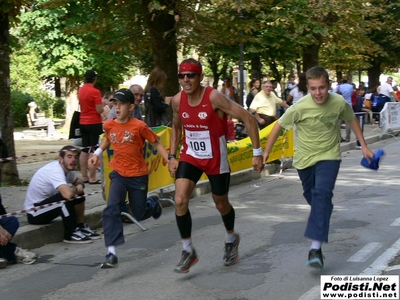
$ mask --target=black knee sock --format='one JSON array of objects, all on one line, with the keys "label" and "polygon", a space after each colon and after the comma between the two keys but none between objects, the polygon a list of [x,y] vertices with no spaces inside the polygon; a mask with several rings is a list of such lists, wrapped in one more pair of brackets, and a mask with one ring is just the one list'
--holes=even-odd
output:
[{"label": "black knee sock", "polygon": [[223,216],[222,217],[225,227],[227,231],[230,231],[234,229],[235,217],[235,211],[233,207],[231,205],[231,209],[228,214],[227,214]]},{"label": "black knee sock", "polygon": [[177,225],[182,239],[186,239],[191,237],[192,221],[190,211],[188,210],[186,214],[182,216],[176,216]]}]

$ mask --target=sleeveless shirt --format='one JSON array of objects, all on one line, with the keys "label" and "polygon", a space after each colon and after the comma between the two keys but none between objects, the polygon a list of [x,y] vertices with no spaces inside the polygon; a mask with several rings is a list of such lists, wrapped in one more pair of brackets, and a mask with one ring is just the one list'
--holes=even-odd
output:
[{"label": "sleeveless shirt", "polygon": [[197,167],[205,173],[211,175],[216,175],[226,173],[230,171],[227,155],[227,145],[226,141],[227,129],[227,123],[226,114],[222,120],[213,109],[210,99],[210,94],[214,89],[210,87],[206,87],[203,97],[198,105],[194,106],[189,105],[187,94],[182,90],[179,111],[183,127],[183,148],[179,160],[189,163]]}]

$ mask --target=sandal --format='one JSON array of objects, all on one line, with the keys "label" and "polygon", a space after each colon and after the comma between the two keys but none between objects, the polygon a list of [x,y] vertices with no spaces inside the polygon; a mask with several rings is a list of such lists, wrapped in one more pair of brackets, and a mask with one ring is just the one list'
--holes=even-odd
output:
[{"label": "sandal", "polygon": [[90,185],[95,184],[101,184],[102,183],[100,179],[96,180],[98,181],[92,182],[88,181],[88,182]]}]

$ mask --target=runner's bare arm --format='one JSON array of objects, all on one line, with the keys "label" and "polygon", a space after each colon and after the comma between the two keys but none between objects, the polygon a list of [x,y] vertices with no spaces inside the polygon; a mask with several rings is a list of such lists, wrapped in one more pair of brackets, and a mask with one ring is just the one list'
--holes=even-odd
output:
[{"label": "runner's bare arm", "polygon": [[259,134],[258,125],[256,120],[252,114],[251,114],[242,107],[241,106],[225,97],[224,95],[219,92],[214,90],[210,95],[210,100],[215,110],[218,109],[235,118],[245,123],[245,125],[252,142],[254,148],[256,149],[260,147]]},{"label": "runner's bare arm", "polygon": [[219,92],[217,91],[212,91],[210,95],[210,100],[213,106],[214,110],[219,110],[224,112],[232,117],[244,122],[247,131],[252,142],[253,148],[253,158],[252,160],[253,170],[257,172],[261,172],[264,167],[262,160],[262,150],[260,144],[258,125],[255,117],[238,104],[232,101],[231,101]]},{"label": "runner's bare arm", "polygon": [[[179,113],[179,108],[181,96],[181,93],[176,94],[171,101],[172,113],[173,111],[172,120],[172,128],[170,141],[170,145],[169,154],[175,155],[177,151],[177,148],[180,143],[182,136],[182,125]],[[178,166],[178,161],[174,158],[168,159],[168,168],[170,173],[172,177],[174,177]]]}]

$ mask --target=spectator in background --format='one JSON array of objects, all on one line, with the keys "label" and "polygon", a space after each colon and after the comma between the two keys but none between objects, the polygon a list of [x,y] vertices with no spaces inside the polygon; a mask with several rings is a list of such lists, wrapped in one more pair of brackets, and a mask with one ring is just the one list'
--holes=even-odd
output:
[{"label": "spectator in background", "polygon": [[357,108],[354,107],[358,104],[357,103],[356,101],[359,94],[359,90],[357,90],[356,85],[355,83],[352,83],[353,89],[353,93],[351,97],[351,99],[353,111]]},{"label": "spectator in background", "polygon": [[232,84],[231,79],[228,77],[223,78],[224,84],[221,90],[221,93],[225,95],[228,99],[237,103],[240,104],[239,100],[238,91]]},{"label": "spectator in background", "polygon": [[306,76],[305,73],[300,73],[299,76],[299,81],[297,85],[292,89],[287,97],[287,104],[291,105],[294,104],[308,93]]},{"label": "spectator in background", "polygon": [[80,125],[82,140],[82,146],[83,148],[79,158],[81,174],[82,174],[82,179],[84,183],[95,184],[101,184],[101,181],[96,179],[96,167],[89,167],[89,177],[88,174],[88,165],[89,151],[94,151],[97,147],[99,143],[99,136],[103,133],[102,118],[101,113],[102,115],[104,109],[100,91],[94,87],[97,81],[97,76],[96,72],[92,70],[87,70],[84,77],[85,84],[78,90],[78,97],[81,111],[80,118]]},{"label": "spectator in background", "polygon": [[110,103],[110,99],[112,98],[113,94],[112,92],[108,92],[106,93],[105,93],[102,99],[103,103],[103,113],[101,114],[102,118],[103,123],[104,122],[107,120],[113,105],[111,101]]},{"label": "spectator in background", "polygon": [[288,81],[287,81],[285,89],[282,95],[282,99],[285,101],[287,101],[289,95],[291,90],[297,85],[295,81],[295,76],[294,74],[290,74],[288,77]]},{"label": "spectator in background", "polygon": [[[348,83],[348,78],[347,76],[343,76],[342,81],[342,83],[337,86],[333,91],[333,93],[336,93],[343,96],[344,100],[352,107],[352,100],[351,100],[353,93],[354,89],[352,85]],[[342,138],[341,131],[341,123],[343,122],[342,120],[339,124],[339,128],[338,129],[340,133],[341,141],[342,142],[349,142],[350,140],[351,130],[350,125],[346,121],[344,122],[346,126],[346,135],[345,139]]]},{"label": "spectator in background", "polygon": [[385,83],[381,84],[379,93],[385,97],[390,98],[388,99],[384,99],[386,103],[387,102],[391,101],[391,99],[392,97],[394,102],[399,102],[399,100],[392,86],[393,78],[389,76],[387,79],[387,80]]},{"label": "spectator in background", "polygon": [[400,88],[397,86],[395,86],[394,88],[395,94],[396,92],[397,99],[400,99]]},{"label": "spectator in background", "polygon": [[[359,122],[362,132],[363,132],[364,127],[364,123],[365,125],[367,117],[369,120],[370,116],[371,110],[364,107],[364,99],[366,92],[366,87],[362,87],[357,90],[357,95],[355,103],[355,105],[353,105],[353,110]],[[356,149],[361,149],[361,145],[358,139],[357,140],[357,144]]]},{"label": "spectator in background", "polygon": [[276,113],[276,104],[283,106],[285,108],[289,107],[283,100],[279,98],[272,92],[273,88],[273,85],[271,81],[265,81],[263,84],[263,90],[256,95],[250,107],[250,112],[254,114],[259,124],[260,130],[266,127],[272,123],[277,120]]},{"label": "spectator in background", "polygon": [[47,137],[50,138],[54,137],[55,129],[55,123],[51,119],[45,118],[38,118],[36,109],[37,111],[38,106],[37,106],[36,102],[32,101],[28,103],[29,109],[29,114],[31,119],[34,126],[41,125],[47,125]]},{"label": "spectator in background", "polygon": [[140,85],[136,84],[132,85],[131,85],[130,89],[134,96],[135,100],[135,106],[133,110],[133,117],[134,117],[139,120],[142,120],[142,116],[141,101],[142,103],[144,92],[143,94],[143,89]]},{"label": "spectator in background", "polygon": [[332,91],[335,93],[342,95],[343,97],[350,106],[352,106],[351,98],[354,90],[354,88],[352,84],[348,83],[348,78],[347,76],[343,76],[341,83]]},{"label": "spectator in background", "polygon": [[144,90],[145,98],[145,122],[149,127],[153,127],[163,125],[167,125],[170,123],[168,119],[167,110],[171,102],[172,97],[167,97],[163,98],[160,92],[160,90],[163,86],[167,78],[165,72],[159,67],[155,67],[151,72]]},{"label": "spectator in background", "polygon": [[328,92],[332,92],[333,91],[332,86],[333,82],[330,78],[329,81]]},{"label": "spectator in background", "polygon": [[[19,223],[18,219],[14,215],[9,217],[3,218],[0,219],[0,268],[6,267],[8,263],[14,263],[33,264],[37,259],[37,254],[21,248],[11,241],[13,237],[16,233],[19,227]],[[0,194],[0,216],[7,213],[2,203],[2,199]]]},{"label": "spectator in background", "polygon": [[[30,264],[34,263],[37,259],[37,255],[34,253],[26,250],[19,247],[14,243],[10,242],[16,233],[19,227],[19,223],[18,219],[14,216],[8,216],[10,217],[0,218],[0,268],[6,267],[8,263],[13,263],[18,262],[26,264]],[[1,158],[8,158],[8,151],[6,146],[1,137],[1,131],[0,134],[0,152]],[[2,203],[1,193],[0,196],[0,216],[7,213]],[[6,161],[0,164],[0,187],[2,180],[2,167],[4,163],[8,163]]]},{"label": "spectator in background", "polygon": [[[135,84],[131,85],[129,89],[130,89],[134,96],[135,101],[135,105],[134,109],[130,112],[130,117],[133,117],[139,120],[142,120],[142,111],[140,106],[143,99],[143,88],[138,84]],[[111,111],[108,119],[112,119],[116,117],[115,110],[114,106]]]},{"label": "spectator in background", "polygon": [[249,88],[250,90],[248,94],[246,100],[246,104],[248,110],[255,96],[261,89],[261,80],[257,78],[253,78],[250,82],[249,84]]},{"label": "spectator in background", "polygon": [[[42,167],[36,171],[29,184],[24,205],[24,209],[29,211],[27,214],[27,219],[29,223],[35,225],[48,224],[57,217],[61,216],[63,221],[64,229],[64,242],[69,243],[84,244],[92,242],[92,239],[99,239],[100,235],[91,230],[88,224],[84,222],[85,198],[83,197],[59,204],[53,203],[65,200],[69,200],[75,197],[84,195],[84,184],[81,179],[77,177],[75,170],[78,161],[79,149],[71,145],[66,145],[59,152],[59,160],[51,162]],[[33,208],[52,203],[53,205],[43,208],[38,208],[32,211]]]}]

